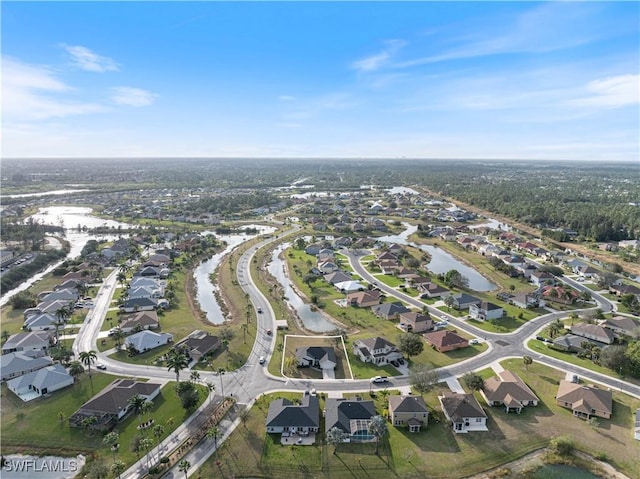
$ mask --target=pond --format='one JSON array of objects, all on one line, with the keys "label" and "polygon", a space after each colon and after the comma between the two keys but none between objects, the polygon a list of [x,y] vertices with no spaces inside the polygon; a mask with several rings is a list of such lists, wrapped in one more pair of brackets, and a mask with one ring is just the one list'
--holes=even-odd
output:
[{"label": "pond", "polygon": [[599,477],[586,470],[571,466],[559,464],[546,464],[535,471],[535,472],[532,476],[533,479],[599,479]]},{"label": "pond", "polygon": [[[211,273],[216,270],[224,256],[228,254],[239,245],[251,239],[260,234],[272,234],[277,228],[261,225],[246,225],[242,229],[255,228],[259,232],[255,234],[246,234],[214,235],[221,241],[226,242],[226,247],[221,252],[214,254],[211,258],[200,263],[194,270],[194,277],[197,288],[197,294],[196,298],[200,306],[201,310],[205,312],[207,320],[214,324],[224,324],[225,318],[216,297],[217,285],[212,284],[209,277]],[[206,232],[203,234],[215,234],[212,232]]]},{"label": "pond", "polygon": [[497,286],[479,273],[474,269],[458,260],[447,252],[437,247],[429,245],[420,245],[406,241],[410,236],[417,231],[417,226],[404,223],[405,230],[397,235],[390,235],[377,238],[380,241],[408,245],[415,247],[428,253],[431,257],[430,262],[426,265],[428,270],[435,274],[443,274],[453,269],[458,271],[469,280],[469,288],[475,291],[483,292],[496,290]]},{"label": "pond", "polygon": [[283,251],[291,245],[288,243],[284,243],[275,248],[272,255],[271,261],[268,265],[268,270],[283,287],[287,303],[291,308],[295,310],[299,318],[307,329],[314,332],[327,332],[336,329],[336,324],[329,320],[322,312],[312,310],[310,305],[304,302],[302,298],[295,292],[286,273],[286,269],[285,262],[280,256]]}]

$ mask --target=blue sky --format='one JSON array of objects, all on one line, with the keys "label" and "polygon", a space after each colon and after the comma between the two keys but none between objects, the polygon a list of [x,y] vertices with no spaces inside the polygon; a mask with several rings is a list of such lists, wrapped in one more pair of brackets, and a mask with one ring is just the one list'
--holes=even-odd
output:
[{"label": "blue sky", "polygon": [[91,157],[128,156],[471,158],[589,160],[638,160],[640,156],[640,5],[636,2],[468,2],[261,2],[2,2],[2,155],[6,157]]}]

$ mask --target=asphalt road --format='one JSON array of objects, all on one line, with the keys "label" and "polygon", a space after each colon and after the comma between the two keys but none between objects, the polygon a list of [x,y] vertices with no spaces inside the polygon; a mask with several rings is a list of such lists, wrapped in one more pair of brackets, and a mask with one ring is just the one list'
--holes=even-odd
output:
[{"label": "asphalt road", "polygon": [[[218,445],[222,444],[239,423],[237,416],[243,408],[249,408],[260,395],[275,391],[302,391],[314,388],[319,392],[342,391],[346,392],[369,391],[372,387],[369,380],[311,380],[289,379],[271,375],[266,368],[275,347],[275,337],[267,334],[269,328],[275,333],[275,314],[268,299],[257,288],[251,276],[250,266],[256,251],[270,243],[299,230],[295,227],[283,234],[265,240],[253,246],[240,257],[236,270],[239,283],[256,309],[260,308],[263,312],[257,314],[258,333],[247,363],[239,369],[221,375],[205,371],[199,371],[202,383],[212,383],[216,386],[215,400],[219,400],[223,390],[226,396],[232,395],[237,399],[238,410],[220,424],[221,435],[218,439]],[[539,330],[556,319],[566,316],[566,312],[551,312],[528,322],[517,330],[507,334],[489,333],[451,316],[429,305],[429,312],[433,317],[445,319],[452,325],[487,342],[490,347],[484,353],[456,364],[438,369],[440,380],[460,376],[468,372],[485,368],[497,361],[512,357],[530,356],[536,361],[567,372],[577,374],[583,378],[640,398],[640,387],[576,366],[542,355],[526,347],[527,341]],[[94,306],[80,330],[72,349],[76,355],[81,351],[96,350],[96,341],[115,289],[117,272],[115,271],[107,277],[94,302]],[[107,367],[107,372],[120,375],[133,376],[166,382],[175,379],[175,374],[161,367],[123,363],[109,358],[106,352],[98,352],[98,361]],[[356,273],[368,281],[377,283],[384,292],[420,309],[424,308],[424,303],[378,282],[358,261],[358,254],[346,253],[351,265]],[[161,443],[160,447],[165,451],[189,437],[199,426],[198,416],[207,405],[210,398],[192,416]],[[185,457],[191,464],[188,475],[193,474],[203,462],[207,460],[215,450],[212,439],[205,439],[194,447]],[[146,461],[144,457],[121,475],[124,479],[141,477],[146,469]],[[376,388],[396,388],[410,385],[408,376],[399,376]],[[606,312],[612,310],[612,304],[605,298],[590,291],[599,308]],[[577,289],[586,289],[580,283],[564,278],[563,280]],[[183,473],[173,468],[166,477],[183,477]],[[259,365],[259,356],[264,356],[268,359],[266,365]],[[188,369],[181,374],[190,374]]]}]

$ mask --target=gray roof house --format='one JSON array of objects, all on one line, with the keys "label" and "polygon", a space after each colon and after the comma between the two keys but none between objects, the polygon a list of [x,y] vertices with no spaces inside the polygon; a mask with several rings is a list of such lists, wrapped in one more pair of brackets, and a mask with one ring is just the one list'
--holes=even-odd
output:
[{"label": "gray roof house", "polygon": [[125,333],[129,333],[138,330],[158,329],[160,325],[156,311],[142,311],[137,313],[132,314],[125,317],[122,323],[120,323],[119,328]]},{"label": "gray roof house", "polygon": [[400,302],[394,302],[392,303],[384,303],[376,305],[371,308],[373,313],[377,316],[383,319],[394,319],[398,315],[409,312],[411,311]]},{"label": "gray roof house", "polygon": [[612,330],[599,325],[583,323],[579,323],[570,327],[572,334],[603,343],[608,344],[612,344],[615,339],[615,335]]},{"label": "gray roof house", "polygon": [[599,347],[602,347],[606,345],[602,343],[597,343],[584,337],[571,334],[567,334],[558,337],[553,340],[552,344],[554,348],[566,351],[575,352],[580,352],[584,350],[582,344],[586,342],[595,344]]},{"label": "gray roof house", "polygon": [[30,331],[55,330],[60,319],[49,313],[44,313],[27,317],[24,322],[24,328]]},{"label": "gray roof house", "polygon": [[148,401],[152,401],[160,392],[162,384],[151,382],[141,382],[130,379],[117,379],[103,390],[81,406],[73,415],[69,417],[69,423],[71,427],[82,427],[84,418],[95,417],[97,421],[90,427],[100,430],[108,430],[115,426],[117,422],[125,416],[129,410],[128,402],[133,396],[138,395],[142,397]]},{"label": "gray roof house", "polygon": [[396,345],[381,337],[373,337],[375,338],[370,338],[355,340],[352,345],[354,354],[359,357],[362,362],[370,362],[375,365],[382,366],[387,364],[402,357],[402,353],[397,349]]},{"label": "gray roof house", "polygon": [[375,409],[374,402],[370,400],[365,401],[361,400],[350,400],[342,398],[327,398],[325,405],[325,433],[329,431],[334,427],[341,429],[349,435],[344,442],[370,442],[376,439],[368,430],[371,419],[375,414]]},{"label": "gray roof house", "polygon": [[610,319],[604,320],[600,325],[613,331],[617,335],[626,335],[631,336],[635,333],[640,332],[640,322],[628,317],[619,316]]},{"label": "gray roof house", "polygon": [[158,306],[158,301],[156,298],[146,297],[140,297],[136,298],[130,298],[125,301],[120,307],[121,310],[125,312],[133,312],[155,310]]},{"label": "gray roof house", "polygon": [[44,356],[44,352],[40,351],[27,351],[23,352],[16,352],[0,355],[0,366],[1,380],[6,381],[43,368],[53,364],[52,360],[49,356]]},{"label": "gray roof house", "polygon": [[144,330],[132,335],[126,338],[124,342],[126,349],[132,349],[138,353],[143,353],[150,350],[167,344],[172,342],[173,336],[168,333],[157,333],[152,331]]},{"label": "gray roof house", "polygon": [[454,432],[459,433],[466,433],[472,431],[487,431],[486,421],[487,416],[483,409],[472,394],[447,393],[439,397],[442,409],[447,419],[451,422]]},{"label": "gray roof house", "polygon": [[470,305],[474,304],[478,305],[483,301],[466,293],[462,292],[461,293],[453,294],[450,295],[453,297],[453,304],[452,304],[455,309],[467,309]]},{"label": "gray roof house", "polygon": [[47,351],[54,343],[54,337],[52,332],[44,331],[34,331],[32,332],[20,333],[10,336],[9,338],[2,347],[2,354],[33,350]]},{"label": "gray roof house", "polygon": [[206,355],[212,353],[220,347],[222,343],[219,337],[200,330],[195,330],[188,336],[177,343],[175,348],[183,351],[187,354],[189,358],[196,362]]},{"label": "gray roof house", "polygon": [[311,441],[306,440],[299,442],[304,445],[313,444],[315,437],[315,433],[319,432],[320,418],[320,411],[319,402],[317,396],[306,395],[301,398],[300,404],[296,404],[289,400],[281,398],[273,401],[270,404],[266,420],[266,428],[268,433],[279,433],[283,434],[282,440],[293,434],[309,437],[311,434]]},{"label": "gray roof house", "polygon": [[295,352],[299,367],[314,367],[322,369],[334,369],[337,364],[337,359],[333,347],[310,346],[312,347],[305,347],[297,348]]},{"label": "gray roof house", "polygon": [[469,304],[469,314],[471,317],[480,321],[489,321],[502,318],[504,316],[504,312],[503,308],[490,302],[482,302],[479,304]]},{"label": "gray roof house", "polygon": [[390,419],[394,426],[407,426],[410,432],[419,432],[422,426],[427,427],[429,411],[422,396],[406,395],[408,396],[391,395],[388,399]]},{"label": "gray roof house", "polygon": [[15,393],[19,397],[26,402],[36,398],[56,391],[73,384],[74,379],[61,364],[54,364],[10,380],[7,383],[8,389]]}]

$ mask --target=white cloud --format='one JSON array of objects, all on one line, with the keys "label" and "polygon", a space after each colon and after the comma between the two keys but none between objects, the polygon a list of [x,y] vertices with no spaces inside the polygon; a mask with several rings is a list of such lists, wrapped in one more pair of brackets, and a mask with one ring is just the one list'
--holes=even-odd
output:
[{"label": "white cloud", "polygon": [[576,106],[590,106],[612,108],[628,106],[640,103],[640,75],[628,74],[599,79],[589,82],[586,86],[586,90],[590,95],[570,101],[569,104]]},{"label": "white cloud", "polygon": [[111,100],[118,105],[125,105],[137,107],[147,106],[152,105],[157,95],[144,89],[120,86],[122,87],[113,87],[111,90],[112,93]]},{"label": "white cloud", "polygon": [[46,66],[32,65],[24,63],[13,58],[2,56],[2,113],[5,121],[14,121],[43,120],[104,111],[105,107],[95,103],[62,98],[59,96],[71,93],[72,89],[55,77],[54,72]]},{"label": "white cloud", "polygon": [[405,41],[397,39],[393,39],[385,41],[386,47],[380,52],[374,55],[359,60],[352,63],[352,68],[357,70],[366,72],[378,70],[380,68],[389,63],[393,56],[402,48],[408,44]]},{"label": "white cloud", "polygon": [[286,102],[295,101],[296,99],[296,97],[289,95],[280,95],[278,98],[279,101]]},{"label": "white cloud", "polygon": [[80,46],[71,46],[63,44],[60,46],[71,55],[73,65],[85,71],[97,72],[118,71],[119,69],[117,64],[113,59],[96,54],[86,47]]}]

